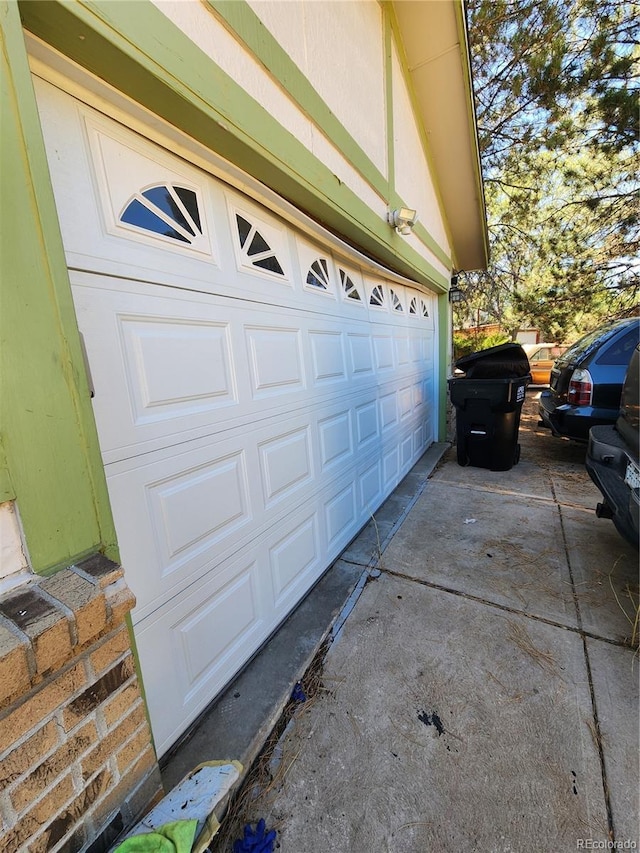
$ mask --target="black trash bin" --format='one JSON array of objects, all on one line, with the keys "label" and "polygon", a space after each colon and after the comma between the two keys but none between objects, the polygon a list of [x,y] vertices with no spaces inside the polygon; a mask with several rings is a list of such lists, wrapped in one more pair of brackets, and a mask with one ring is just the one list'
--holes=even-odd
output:
[{"label": "black trash bin", "polygon": [[527,385],[531,380],[529,362],[521,344],[508,343],[473,353],[458,360],[455,367],[463,374],[449,379],[450,400],[456,409],[456,438],[458,463],[463,466],[469,465],[499,471],[508,470],[519,461],[520,453],[518,438],[520,416]]}]

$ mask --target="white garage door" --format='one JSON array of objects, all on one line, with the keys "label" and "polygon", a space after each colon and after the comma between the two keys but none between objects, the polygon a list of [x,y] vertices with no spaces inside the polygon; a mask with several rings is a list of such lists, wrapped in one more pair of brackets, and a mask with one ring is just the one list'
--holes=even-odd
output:
[{"label": "white garage door", "polygon": [[363,273],[355,255],[315,243],[246,196],[38,79],[37,91],[80,329],[85,341],[94,388],[94,409],[126,578],[138,601],[132,616],[157,750],[162,755],[258,648],[332,562],[433,440],[434,303],[430,296],[383,277]]}]

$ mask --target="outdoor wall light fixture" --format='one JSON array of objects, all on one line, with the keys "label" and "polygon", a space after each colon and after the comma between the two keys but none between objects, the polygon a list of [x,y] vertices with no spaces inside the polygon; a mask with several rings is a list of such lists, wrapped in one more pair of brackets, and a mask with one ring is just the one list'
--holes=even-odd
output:
[{"label": "outdoor wall light fixture", "polygon": [[417,212],[414,210],[406,208],[399,208],[388,212],[388,221],[395,229],[397,233],[404,235],[410,234],[418,219]]},{"label": "outdoor wall light fixture", "polygon": [[458,275],[454,274],[451,278],[450,283],[450,288],[448,294],[450,304],[451,303],[457,303],[463,300],[465,296],[463,291],[458,286]]}]

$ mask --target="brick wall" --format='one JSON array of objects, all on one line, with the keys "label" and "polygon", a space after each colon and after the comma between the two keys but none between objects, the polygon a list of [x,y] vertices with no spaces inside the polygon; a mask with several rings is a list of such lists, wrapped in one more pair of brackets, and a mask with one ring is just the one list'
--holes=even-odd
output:
[{"label": "brick wall", "polygon": [[57,851],[106,850],[121,830],[133,824],[162,792],[160,776],[134,666],[125,616],[135,602],[119,567],[99,554],[51,577],[34,580],[0,599],[0,848],[4,853]]}]

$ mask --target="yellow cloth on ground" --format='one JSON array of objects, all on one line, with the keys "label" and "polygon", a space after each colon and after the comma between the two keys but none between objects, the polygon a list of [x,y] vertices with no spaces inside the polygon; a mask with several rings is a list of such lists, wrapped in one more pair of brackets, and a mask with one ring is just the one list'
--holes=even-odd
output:
[{"label": "yellow cloth on ground", "polygon": [[198,824],[196,819],[190,820],[180,820],[165,824],[151,832],[131,836],[116,847],[113,853],[191,853]]}]

